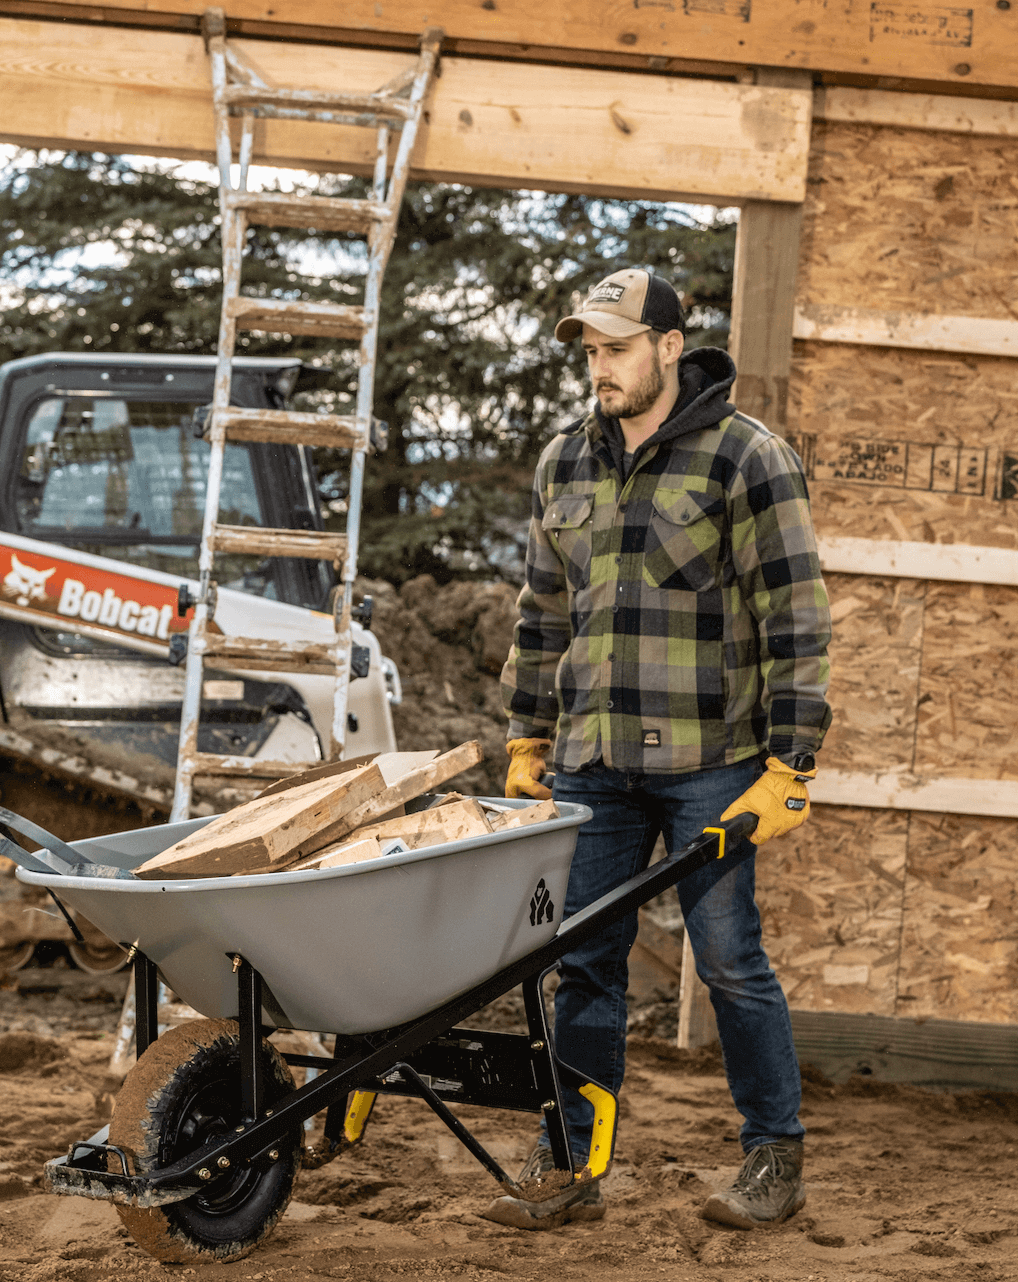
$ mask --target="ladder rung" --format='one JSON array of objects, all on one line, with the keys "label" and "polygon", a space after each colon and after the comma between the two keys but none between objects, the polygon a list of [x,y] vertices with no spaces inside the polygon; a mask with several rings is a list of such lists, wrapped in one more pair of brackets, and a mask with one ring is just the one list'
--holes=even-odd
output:
[{"label": "ladder rung", "polygon": [[209,543],[215,552],[274,557],[298,557],[325,560],[342,560],[346,555],[347,539],[345,534],[331,531],[306,531],[260,527],[216,524]]},{"label": "ladder rung", "polygon": [[236,297],[225,301],[226,312],[242,329],[360,340],[367,327],[362,308],[334,304]]},{"label": "ladder rung", "polygon": [[336,676],[338,666],[334,651],[330,645],[230,636],[210,633],[205,636],[204,660],[208,661],[216,659],[216,667],[230,666],[255,671],[295,672],[316,675]]},{"label": "ladder rung", "polygon": [[196,753],[192,759],[196,775],[208,775],[241,777],[245,776],[270,779],[285,778],[322,765],[323,761],[303,762],[261,761],[250,758],[235,756],[222,756],[206,753]]},{"label": "ladder rung", "polygon": [[346,416],[230,407],[216,412],[215,419],[223,426],[227,440],[330,447],[335,448],[366,448],[366,443],[362,434],[357,431],[355,416]]},{"label": "ladder rung", "polygon": [[371,201],[317,196],[299,196],[286,193],[249,192],[232,191],[225,193],[226,207],[244,212],[249,222],[257,225],[312,229],[322,232],[348,231],[367,235],[375,224],[389,218],[389,211],[383,203]]},{"label": "ladder rung", "polygon": [[384,119],[404,121],[412,119],[416,108],[406,100],[363,93],[338,93],[327,90],[259,87],[248,85],[229,84],[223,88],[222,101],[229,107],[252,107],[265,106],[307,111],[366,112]]}]

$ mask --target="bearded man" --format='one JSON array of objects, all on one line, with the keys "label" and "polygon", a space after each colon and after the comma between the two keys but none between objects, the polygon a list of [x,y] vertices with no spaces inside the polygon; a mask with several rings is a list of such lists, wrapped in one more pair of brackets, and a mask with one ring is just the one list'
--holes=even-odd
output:
[{"label": "bearded man", "polygon": [[[685,320],[674,288],[648,271],[625,268],[595,285],[577,312],[559,322],[555,336],[565,343],[581,337],[597,402],[591,413],[558,433],[537,463],[526,575],[513,649],[503,671],[503,701],[510,720],[508,796],[548,797],[540,779],[554,738],[554,798],[589,805],[595,817],[580,828],[564,909],[570,916],[644,869],[660,834],[671,853],[718,819],[749,811],[760,818],[751,838],[730,844],[727,855],[678,883],[680,902],[698,973],[709,987],[746,1159],[732,1188],[707,1200],[704,1217],[741,1228],[782,1221],[803,1206],[800,1078],[786,1001],[762,947],[754,875],[756,846],[801,824],[808,815],[807,782],[831,717],[826,700],[830,622],[801,464],[787,444],[727,401],[737,372],[726,352],[706,347],[683,354]],[[627,958],[637,932],[636,914],[561,960],[554,1037],[559,1057],[590,1079],[618,1091],[625,1063]],[[546,1202],[501,1196],[487,1211],[488,1218],[525,1228],[542,1228],[605,1214],[597,1180],[577,1183]],[[577,1092],[566,1092],[567,1122],[578,1167],[586,1160],[593,1109]],[[539,1178],[555,1165],[544,1133],[519,1180]]]}]

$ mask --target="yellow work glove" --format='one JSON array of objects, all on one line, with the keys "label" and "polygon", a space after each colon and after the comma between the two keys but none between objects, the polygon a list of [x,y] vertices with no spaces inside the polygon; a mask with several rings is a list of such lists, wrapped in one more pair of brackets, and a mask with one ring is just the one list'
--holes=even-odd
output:
[{"label": "yellow work glove", "polygon": [[511,760],[506,781],[505,796],[509,798],[529,797],[539,800],[546,800],[552,797],[552,791],[539,781],[545,772],[545,754],[552,747],[549,739],[523,738],[509,741],[505,749]]},{"label": "yellow work glove", "polygon": [[745,812],[756,814],[760,821],[749,839],[758,846],[776,836],[781,836],[801,825],[808,818],[810,807],[806,781],[815,778],[817,770],[800,771],[785,764],[776,757],[767,757],[766,771],[751,787],[725,810],[721,817],[722,822]]}]

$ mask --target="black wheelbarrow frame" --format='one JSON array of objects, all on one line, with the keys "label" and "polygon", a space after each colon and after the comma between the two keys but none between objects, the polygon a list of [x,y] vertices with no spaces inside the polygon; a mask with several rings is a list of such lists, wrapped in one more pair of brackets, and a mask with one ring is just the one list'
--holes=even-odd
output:
[{"label": "black wheelbarrow frame", "polygon": [[[432,1011],[390,1029],[356,1036],[337,1035],[332,1057],[283,1053],[288,1065],[317,1070],[317,1075],[266,1108],[262,1039],[276,1029],[262,1027],[263,987],[260,974],[239,954],[232,954],[236,976],[240,1055],[241,1125],[198,1146],[184,1157],[141,1174],[131,1171],[133,1154],[106,1142],[106,1131],[71,1145],[66,1155],[45,1164],[46,1184],[54,1193],[89,1197],[144,1209],[179,1202],[201,1193],[225,1168],[267,1169],[278,1157],[278,1145],[317,1113],[325,1111],[323,1146],[304,1153],[304,1168],[319,1167],[361,1139],[377,1094],[412,1096],[423,1100],[506,1191],[518,1195],[523,1191],[448,1107],[449,1102],[543,1114],[556,1169],[578,1180],[606,1175],[614,1154],[618,1099],[610,1089],[587,1078],[556,1056],[542,994],[543,981],[561,958],[684,878],[725,854],[726,844],[753,831],[757,817],[745,813],[715,826],[568,919],[547,943]],[[141,951],[134,951],[138,1058],[158,1039],[158,968]],[[518,985],[522,985],[528,1032],[519,1034],[464,1028],[460,1023]],[[594,1124],[587,1164],[577,1171],[562,1102],[563,1087],[579,1090],[594,1106]]]}]

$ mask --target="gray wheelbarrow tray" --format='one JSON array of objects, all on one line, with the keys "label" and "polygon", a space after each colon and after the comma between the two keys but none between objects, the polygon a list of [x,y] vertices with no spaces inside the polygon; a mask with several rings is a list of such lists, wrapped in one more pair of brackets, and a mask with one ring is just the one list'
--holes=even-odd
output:
[{"label": "gray wheelbarrow tray", "polygon": [[[586,806],[560,802],[560,817],[528,826],[329,869],[181,880],[115,880],[17,870],[21,881],[49,889],[118,943],[141,950],[182,1000],[209,1018],[234,1018],[238,1007],[232,956],[241,955],[262,975],[265,1023],[288,1028],[346,1034],[368,1033],[403,1023],[469,989],[549,941],[558,929],[577,828],[592,815]],[[202,818],[71,843],[77,851],[101,863],[132,869],[210,821]],[[524,809],[528,802],[499,799],[497,805]]]}]

